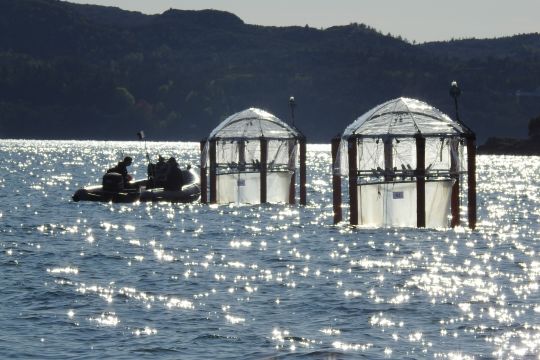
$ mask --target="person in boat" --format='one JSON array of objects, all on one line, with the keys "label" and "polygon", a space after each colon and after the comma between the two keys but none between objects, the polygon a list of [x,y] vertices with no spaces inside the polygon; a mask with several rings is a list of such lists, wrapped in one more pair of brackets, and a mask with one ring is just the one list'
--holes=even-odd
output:
[{"label": "person in boat", "polygon": [[166,179],[164,186],[164,190],[169,191],[176,191],[181,190],[183,183],[183,178],[182,171],[179,166],[175,158],[172,157],[167,160],[168,169]]},{"label": "person in boat", "polygon": [[130,186],[129,182],[132,180],[132,176],[128,173],[127,167],[131,165],[132,163],[132,158],[128,156],[127,156],[114,167],[107,170],[107,173],[117,173],[121,175],[122,176],[124,188],[129,188]]},{"label": "person in boat", "polygon": [[154,188],[159,187],[163,187],[165,183],[168,169],[168,165],[164,158],[160,154],[158,157],[158,162],[154,164],[153,162],[148,165],[148,172],[147,170],[149,181],[149,187]]}]

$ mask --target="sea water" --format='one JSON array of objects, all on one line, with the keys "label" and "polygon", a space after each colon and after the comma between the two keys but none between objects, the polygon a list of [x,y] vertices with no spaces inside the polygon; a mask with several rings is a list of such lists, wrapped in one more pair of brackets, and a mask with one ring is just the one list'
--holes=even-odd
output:
[{"label": "sea water", "polygon": [[[352,228],[343,223],[333,227],[329,145],[308,145],[308,206],[260,205],[255,206],[152,203],[124,204],[73,202],[70,196],[80,187],[99,183],[103,172],[128,154],[135,159],[132,171],[137,179],[146,177],[146,151],[155,160],[158,154],[177,157],[181,166],[198,165],[199,144],[190,143],[40,141],[8,140],[0,141],[0,358],[61,358],[270,359],[405,359],[431,358],[446,359],[536,358],[540,353],[540,157],[478,156],[478,229],[472,232],[464,226],[454,229]],[[466,202],[462,202],[463,220],[466,225]]]}]

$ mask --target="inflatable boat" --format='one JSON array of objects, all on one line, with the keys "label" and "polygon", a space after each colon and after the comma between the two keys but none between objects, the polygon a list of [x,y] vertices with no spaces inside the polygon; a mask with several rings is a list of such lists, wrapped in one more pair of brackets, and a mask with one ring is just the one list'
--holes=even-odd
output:
[{"label": "inflatable boat", "polygon": [[182,171],[183,184],[179,190],[166,190],[162,187],[156,187],[151,180],[139,180],[130,182],[128,187],[123,186],[122,175],[115,173],[109,173],[104,175],[102,185],[97,185],[84,188],[77,190],[72,197],[73,201],[92,201],[122,203],[130,203],[138,201],[144,202],[155,201],[161,201],[187,203],[197,201],[200,197],[200,180],[198,174],[192,169]]},{"label": "inflatable boat", "polygon": [[200,199],[201,189],[199,175],[192,169],[187,170],[182,170],[182,174],[183,184],[180,190],[166,190],[161,187],[152,188],[141,191],[139,200],[142,202],[157,202],[161,201],[183,203],[187,203],[194,202]]}]

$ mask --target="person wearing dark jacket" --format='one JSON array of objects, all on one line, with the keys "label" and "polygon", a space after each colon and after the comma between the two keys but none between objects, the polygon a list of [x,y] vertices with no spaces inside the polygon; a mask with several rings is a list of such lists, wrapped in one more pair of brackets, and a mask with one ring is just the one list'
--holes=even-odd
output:
[{"label": "person wearing dark jacket", "polygon": [[132,176],[128,173],[127,167],[131,165],[132,163],[132,158],[128,156],[127,156],[120,162],[114,167],[107,170],[107,173],[117,173],[121,175],[123,180],[124,188],[128,188],[130,184],[128,183],[132,180]]},{"label": "person wearing dark jacket", "polygon": [[168,166],[168,170],[164,187],[164,190],[169,191],[176,191],[181,190],[183,183],[183,177],[182,172],[175,158],[171,157],[167,162]]},{"label": "person wearing dark jacket", "polygon": [[150,188],[154,188],[163,187],[165,183],[168,169],[168,165],[164,158],[160,154],[158,157],[158,162],[154,164],[155,163],[149,163],[147,172],[149,180],[148,183]]}]

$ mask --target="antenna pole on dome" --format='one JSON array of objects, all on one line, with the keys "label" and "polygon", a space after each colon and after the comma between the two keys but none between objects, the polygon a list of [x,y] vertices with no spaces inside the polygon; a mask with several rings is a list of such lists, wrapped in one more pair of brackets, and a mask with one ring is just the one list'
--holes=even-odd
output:
[{"label": "antenna pole on dome", "polygon": [[295,123],[295,115],[294,111],[296,106],[296,104],[294,96],[291,96],[289,100],[289,105],[291,113],[291,118],[292,124],[294,127]]},{"label": "antenna pole on dome", "polygon": [[459,116],[458,105],[458,97],[460,96],[461,92],[461,91],[457,83],[457,81],[452,81],[450,88],[450,96],[454,99],[456,118],[457,122],[461,123]]},{"label": "antenna pole on dome", "polygon": [[[468,187],[468,212],[469,228],[474,229],[476,228],[477,217],[476,200],[476,142],[475,144],[476,137],[473,131],[466,126],[459,118],[458,103],[458,98],[461,93],[456,81],[452,81],[450,89],[450,95],[454,100],[456,115],[456,120],[466,129],[467,163]],[[456,176],[456,182],[452,191],[452,226],[459,225],[459,176]],[[457,168],[457,164],[452,166],[453,168]]]},{"label": "antenna pole on dome", "polygon": [[[451,226],[455,227],[460,225],[460,212],[459,208],[460,202],[460,181],[458,160],[459,152],[459,144],[455,140],[451,140],[451,166],[450,168],[451,176],[455,180],[452,186],[451,199],[451,213],[452,215]],[[452,81],[449,93],[454,100],[456,119],[457,123],[461,123],[459,116],[458,99],[460,95],[461,91],[457,84],[457,81]]]},{"label": "antenna pole on dome", "polygon": [[463,128],[465,132],[468,136],[474,136],[474,132],[463,122],[461,120],[459,114],[458,102],[458,98],[461,94],[461,90],[458,86],[457,81],[452,81],[451,84],[449,94],[450,92],[450,96],[454,99],[455,110],[456,116],[456,120]]}]

